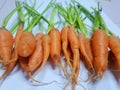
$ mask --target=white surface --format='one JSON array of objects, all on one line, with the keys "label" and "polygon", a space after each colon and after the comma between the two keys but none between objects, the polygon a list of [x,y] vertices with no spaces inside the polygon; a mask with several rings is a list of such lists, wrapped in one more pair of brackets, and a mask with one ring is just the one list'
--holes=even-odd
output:
[{"label": "white surface", "polygon": [[[27,79],[26,79],[24,74],[22,70],[21,69],[17,69],[17,66],[15,70],[14,68],[14,70],[5,80],[0,86],[0,90],[62,90],[64,86],[59,85],[57,84],[53,84],[46,86],[33,86],[29,84]],[[92,82],[86,83],[81,82],[85,87],[88,90],[120,90],[120,81],[117,74],[119,74],[118,72],[113,74],[108,70],[107,70],[104,75],[102,80],[98,80],[97,82],[93,83]],[[45,81],[47,82],[55,80],[59,82],[65,82],[65,79],[62,78],[58,75],[59,73],[58,67],[56,70],[52,70],[50,66],[49,65],[48,63],[39,75],[39,80],[46,82]],[[118,27],[113,23],[112,22],[104,13],[103,16],[105,20],[106,21],[108,26],[115,34],[120,36],[120,31]],[[79,0],[81,3],[83,5],[90,10],[91,5],[92,6],[96,6],[96,4],[91,0],[88,3],[88,0]],[[83,66],[81,66],[80,72],[80,76],[86,78],[85,76],[87,76],[87,72]],[[83,88],[82,88],[78,85],[77,84],[76,90],[83,90]],[[0,13],[5,13],[4,12],[4,11],[0,11]],[[71,86],[70,88],[69,86],[67,90],[70,90]],[[7,9],[5,10],[9,10],[11,9]],[[47,0],[46,3],[48,3]],[[13,6],[14,8],[14,3]],[[61,0],[63,1],[65,0]],[[2,16],[1,14],[0,15]]]}]

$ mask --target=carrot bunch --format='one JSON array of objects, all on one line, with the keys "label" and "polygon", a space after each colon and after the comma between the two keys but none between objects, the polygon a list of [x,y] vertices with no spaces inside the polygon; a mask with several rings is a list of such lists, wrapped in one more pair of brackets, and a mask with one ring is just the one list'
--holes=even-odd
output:
[{"label": "carrot bunch", "polygon": [[[49,83],[44,83],[34,79],[36,75],[38,75],[44,67],[48,61],[49,61],[53,69],[57,66],[62,70],[66,78],[67,82],[64,88],[65,90],[69,84],[72,83],[72,90],[75,90],[76,86],[77,85],[79,81],[80,67],[81,60],[83,61],[86,68],[94,77],[92,77],[92,79],[97,76],[100,78],[102,78],[104,74],[108,67],[109,62],[113,62],[116,68],[114,69],[120,70],[120,52],[120,42],[119,38],[114,35],[107,27],[100,13],[100,9],[98,5],[98,9],[93,9],[94,13],[92,14],[78,2],[73,2],[68,5],[69,6],[65,8],[58,4],[51,1],[48,5],[43,11],[42,13],[37,12],[34,8],[25,3],[22,6],[21,4],[17,2],[16,4],[17,8],[7,17],[3,23],[3,28],[0,28],[0,61],[3,65],[0,69],[5,68],[5,72],[3,74],[0,78],[0,80],[4,79],[14,68],[17,63],[18,62],[23,70],[27,73],[28,77],[34,81],[40,83],[42,83],[42,85],[51,84]],[[8,22],[8,19],[12,16],[16,10],[18,13],[19,19],[17,23],[15,23],[10,31],[8,31],[5,27],[7,24],[6,19]],[[43,30],[35,35],[32,32],[34,26],[39,25],[41,28],[41,19],[43,19],[48,25],[47,30],[44,32]],[[55,17],[56,13],[60,15],[64,20],[63,22],[64,24],[61,30],[55,27],[55,23],[56,24],[60,22],[54,22]],[[87,26],[85,22],[84,21],[87,17],[93,24],[91,32],[92,32],[90,37],[89,35],[89,31]],[[47,20],[43,15],[47,10],[52,7],[52,10],[53,8],[51,15],[50,20]],[[62,54],[65,58],[65,64],[69,69],[70,67],[70,71],[68,71],[66,67],[62,64],[62,59],[61,61]],[[15,32],[15,28],[18,28],[16,32],[15,36],[14,38],[12,34],[10,34]],[[23,26],[26,22],[27,19],[27,27]],[[23,8],[25,9],[27,13],[23,13]],[[81,12],[84,13],[85,17],[82,17]],[[109,57],[110,61],[107,61]],[[112,56],[112,61],[111,59]],[[89,76],[88,79],[89,81]]]}]

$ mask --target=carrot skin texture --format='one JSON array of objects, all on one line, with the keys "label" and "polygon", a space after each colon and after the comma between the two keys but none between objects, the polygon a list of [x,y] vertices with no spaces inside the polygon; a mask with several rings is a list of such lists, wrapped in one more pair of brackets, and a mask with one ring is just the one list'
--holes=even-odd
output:
[{"label": "carrot skin texture", "polygon": [[93,64],[93,57],[91,47],[91,43],[90,39],[87,38],[83,35],[85,34],[79,34],[78,38],[79,36],[79,43],[80,51],[82,55],[84,58],[83,60],[87,69],[90,71],[93,71],[94,70],[93,66],[92,62]]},{"label": "carrot skin texture", "polygon": [[20,42],[18,44],[18,49],[17,47],[18,55],[22,57],[27,57],[31,55],[34,50],[36,43],[34,35],[30,32],[23,32],[22,37],[21,35]]},{"label": "carrot skin texture", "polygon": [[2,28],[0,30],[0,58],[6,62],[10,60],[12,54],[11,53],[12,48],[13,46],[13,42],[14,42],[12,34],[6,29]]},{"label": "carrot skin texture", "polygon": [[[80,64],[79,63],[80,63],[79,40],[78,40],[78,35],[76,33],[74,29],[74,27],[70,27],[69,31],[68,31],[68,40],[70,44],[71,49],[73,54],[73,61],[72,62],[73,63],[72,73],[69,80],[68,83],[66,84],[65,89],[69,84],[72,79],[73,79],[73,82],[74,82],[72,86],[72,90],[74,90],[76,86],[77,83],[77,78],[78,78],[79,70],[80,69]],[[79,65],[79,66],[78,66]],[[77,74],[77,75],[76,75]]]},{"label": "carrot skin texture", "polygon": [[115,58],[114,61],[115,65],[118,70],[120,70],[120,39],[118,37],[114,36],[110,36],[108,37],[109,39],[109,48],[110,48],[112,53],[113,53]]},{"label": "carrot skin texture", "polygon": [[50,50],[50,39],[49,35],[45,35],[42,37],[42,41],[43,53],[43,59],[40,66],[35,72],[33,76],[34,78],[39,72],[40,74],[40,72],[43,68],[47,62],[48,58],[49,58]]},{"label": "carrot skin texture", "polygon": [[61,36],[62,46],[62,50],[65,56],[67,65],[71,68],[72,68],[72,66],[70,62],[70,53],[68,51],[68,47],[69,49],[68,44],[68,33],[69,27],[63,27],[61,32]]},{"label": "carrot skin texture", "polygon": [[36,42],[37,41],[43,38],[44,34],[45,33],[37,33],[35,37]]},{"label": "carrot skin texture", "polygon": [[[13,61],[15,62],[12,62],[8,64],[4,65],[6,66],[6,70],[5,71],[2,75],[1,77],[0,75],[0,80],[1,80],[5,79],[12,70],[13,70],[17,63],[17,61]],[[14,54],[11,50],[12,56],[11,56],[13,59],[14,55]]]},{"label": "carrot skin texture", "polygon": [[30,72],[34,71],[42,62],[43,60],[43,52],[42,39],[40,39],[36,41],[36,45],[35,49],[32,54],[29,58],[28,67]]},{"label": "carrot skin texture", "polygon": [[60,33],[58,29],[54,28],[49,32],[50,40],[51,40],[50,45],[50,56],[52,61],[51,61],[53,64],[52,67],[55,68],[55,64],[53,63],[57,62],[62,62],[60,60],[61,46],[61,42]]},{"label": "carrot skin texture", "polygon": [[106,33],[102,30],[95,30],[92,35],[92,40],[91,38],[92,45],[92,49],[94,60],[93,62],[95,70],[99,77],[102,78],[103,74],[106,70],[108,65],[108,37]]}]

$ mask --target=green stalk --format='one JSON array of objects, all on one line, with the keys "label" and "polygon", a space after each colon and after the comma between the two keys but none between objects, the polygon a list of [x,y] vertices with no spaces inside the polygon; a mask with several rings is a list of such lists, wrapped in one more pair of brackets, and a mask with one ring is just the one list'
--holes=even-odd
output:
[{"label": "green stalk", "polygon": [[[19,19],[11,28],[10,31],[13,35],[16,30],[18,26],[21,22]],[[27,13],[24,15],[27,16],[29,14]]]},{"label": "green stalk", "polygon": [[93,28],[93,30],[99,29],[99,28],[105,31],[106,33],[106,34],[110,35],[114,35],[107,27],[100,13],[100,9],[99,2],[98,3],[98,10],[94,9],[95,17]]},{"label": "green stalk", "polygon": [[5,18],[2,23],[2,27],[6,27],[6,26],[8,23],[10,19],[15,13],[19,8],[18,7],[14,9],[5,17]]},{"label": "green stalk", "polygon": [[50,21],[49,20],[50,25],[48,27],[47,34],[51,29],[51,28],[55,27],[53,26],[56,13],[56,8],[54,7],[51,14]]},{"label": "green stalk", "polygon": [[75,13],[77,16],[77,20],[79,27],[80,31],[86,36],[84,37],[88,37],[88,34],[87,29],[84,23],[83,22],[82,18],[80,17],[78,9],[74,6],[74,9],[76,13]]},{"label": "green stalk", "polygon": [[94,10],[94,14],[95,12],[94,19],[93,24],[94,22],[92,30],[94,31],[95,30],[99,29],[100,27],[99,14],[97,10],[95,8]]},{"label": "green stalk", "polygon": [[76,1],[78,9],[82,11],[86,16],[87,17],[91,20],[90,21],[94,22],[94,17],[91,12],[87,10],[87,9],[78,2]]},{"label": "green stalk", "polygon": [[10,31],[13,35],[16,30],[20,22],[21,21],[17,21],[12,27],[10,30]]},{"label": "green stalk", "polygon": [[66,21],[67,22],[69,22],[69,20],[67,16],[67,10],[58,4],[55,4],[55,6],[57,9],[59,16],[61,15]]},{"label": "green stalk", "polygon": [[49,8],[51,4],[51,1],[48,5],[41,14],[42,15],[40,15],[32,22],[31,22],[25,30],[26,31],[31,32],[33,27],[37,24],[35,23],[38,23],[42,16]]},{"label": "green stalk", "polygon": [[107,33],[111,35],[116,35],[110,31],[107,27],[101,15],[100,14],[99,19],[101,23],[100,23],[102,27],[103,30],[106,30]]},{"label": "green stalk", "polygon": [[42,33],[44,29],[44,28],[41,22],[38,22],[39,29]]},{"label": "green stalk", "polygon": [[42,15],[39,13],[34,9],[27,4],[25,2],[24,7],[25,9],[31,13],[29,14],[33,14],[34,17],[34,15],[37,16],[41,15],[41,17],[44,21],[50,25],[48,20]]},{"label": "green stalk", "polygon": [[19,9],[18,8],[18,13],[20,21],[20,22],[24,23],[25,20],[24,15],[22,9],[22,7],[18,1],[16,1],[16,5]]}]

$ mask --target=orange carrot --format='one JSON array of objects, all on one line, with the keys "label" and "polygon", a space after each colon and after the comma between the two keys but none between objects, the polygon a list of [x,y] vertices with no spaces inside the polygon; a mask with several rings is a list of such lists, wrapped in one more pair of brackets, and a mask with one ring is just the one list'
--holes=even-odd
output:
[{"label": "orange carrot", "polygon": [[102,30],[95,30],[92,35],[91,41],[92,47],[92,49],[94,60],[93,62],[95,70],[99,77],[102,78],[103,74],[107,68],[108,64],[108,37],[106,33]]},{"label": "orange carrot", "polygon": [[10,60],[11,58],[11,53],[13,45],[13,40],[14,42],[12,34],[6,29],[2,28],[0,30],[0,58],[4,61],[6,62]]},{"label": "orange carrot", "polygon": [[61,63],[61,59],[60,61],[61,57],[60,59],[61,49],[61,39],[59,30],[55,28],[51,29],[51,31],[49,32],[50,38],[50,42],[51,40],[50,45],[50,56],[52,61],[51,61],[53,69],[54,67],[55,69],[55,64],[57,64],[63,71],[66,77],[68,78],[68,74],[64,68],[63,67]]},{"label": "orange carrot", "polygon": [[30,72],[34,71],[42,62],[43,58],[43,52],[42,39],[40,39],[36,41],[36,45],[35,49],[32,54],[29,58],[28,67]]},{"label": "orange carrot", "polygon": [[[34,79],[34,78],[39,72],[39,68],[41,70],[45,64],[47,60],[49,58],[47,58],[49,56],[49,50],[48,51],[47,53],[46,49],[51,49],[50,48],[48,45],[48,47],[44,46],[44,48],[45,52],[43,52],[43,46],[44,44],[45,46],[47,42],[49,44],[49,39],[50,39],[48,35],[44,35],[43,33],[40,33],[36,35],[36,46],[34,51],[30,57],[29,58],[28,56],[28,60],[24,60],[27,59],[27,58],[22,58],[24,59],[20,61],[22,67],[24,71],[26,71],[30,79],[31,77],[32,81],[38,82],[40,85],[47,85],[55,82],[57,81],[53,81],[48,83],[41,82]],[[43,56],[45,54],[48,56],[46,57],[43,57]],[[32,77],[32,73],[35,71],[34,75]],[[34,70],[38,69],[37,70],[37,71]],[[45,60],[46,60],[46,61],[42,61]],[[43,41],[43,44],[42,43]],[[41,67],[38,67],[39,66]]]},{"label": "orange carrot", "polygon": [[[13,70],[17,63],[17,61],[13,61],[15,62],[12,62],[8,64],[4,65],[6,66],[6,70],[5,71],[2,75],[1,77],[0,75],[0,80],[4,80],[11,71]],[[14,56],[14,54],[12,54],[12,59]]]},{"label": "orange carrot", "polygon": [[40,66],[34,74],[33,77],[34,77],[42,70],[46,63],[49,57],[50,51],[50,39],[49,35],[45,35],[42,37],[42,41],[43,53],[43,60]]},{"label": "orange carrot", "polygon": [[28,75],[31,79],[35,81],[32,76],[32,72],[34,72],[41,63],[43,58],[43,53],[42,40],[42,36],[45,34],[39,33],[38,33],[35,38],[36,40],[36,45],[34,50],[32,54],[28,57],[21,57],[19,61],[21,66],[22,67],[24,71],[26,71]]},{"label": "orange carrot", "polygon": [[93,64],[92,65],[93,59],[91,47],[90,43],[91,45],[90,40],[91,39],[85,38],[84,34],[79,34],[79,43],[80,51],[83,57],[84,57],[84,61],[85,65],[89,71],[94,71]]},{"label": "orange carrot", "polygon": [[115,56],[114,62],[117,69],[120,70],[120,39],[118,37],[114,36],[110,36],[108,37],[109,39],[109,49],[110,47],[112,54],[113,52],[114,58]]},{"label": "orange carrot", "polygon": [[[19,27],[18,31],[15,37],[15,42],[14,43],[16,44],[14,45],[14,49],[13,49],[13,55],[12,55],[12,59],[11,59],[11,56],[9,56],[10,58],[7,59],[7,62],[9,62],[9,63],[8,63],[5,65],[6,66],[6,69],[2,76],[0,77],[0,79],[4,79],[13,69],[16,66],[17,60],[18,59],[18,55],[17,55],[17,45],[18,45],[18,42],[20,37],[22,33],[22,27],[21,26]],[[5,40],[6,42],[8,42],[8,44],[10,44],[10,42]],[[11,55],[12,51],[10,48],[11,52],[9,52],[10,54]],[[10,39],[11,40],[11,38],[8,38],[8,40]],[[11,45],[11,47],[13,46]],[[11,35],[12,38],[12,35]],[[4,58],[6,60],[5,58]],[[12,62],[10,63],[10,62]],[[6,46],[7,46],[7,45]],[[9,61],[8,61],[9,60]]]},{"label": "orange carrot", "polygon": [[69,28],[67,27],[63,27],[61,33],[61,37],[62,45],[62,49],[65,56],[67,65],[71,68],[72,68],[72,66],[70,62],[70,58],[69,54],[71,54],[67,51],[68,47],[68,32]]},{"label": "orange carrot", "polygon": [[36,43],[35,38],[31,32],[23,32],[21,37],[18,43],[17,52],[18,50],[18,55],[22,57],[27,57],[31,55],[34,50],[35,46]]},{"label": "orange carrot", "polygon": [[[66,85],[64,89],[68,86],[71,80],[73,79],[73,82],[75,82],[75,84],[73,84],[73,89],[72,90],[74,90],[77,82],[77,79],[78,77],[77,77],[79,73],[79,69],[81,69],[79,68],[80,67],[80,64],[79,63],[80,63],[80,55],[79,55],[80,53],[79,53],[79,40],[78,40],[78,37],[73,27],[70,27],[69,31],[68,31],[68,41],[70,42],[70,46],[73,54],[73,61],[72,62],[73,63],[72,73],[67,84]],[[77,73],[76,73],[77,72]],[[77,74],[77,75],[76,75]]]},{"label": "orange carrot", "polygon": [[37,33],[35,38],[37,42],[38,41],[41,40],[43,38],[44,34],[42,33]]}]

